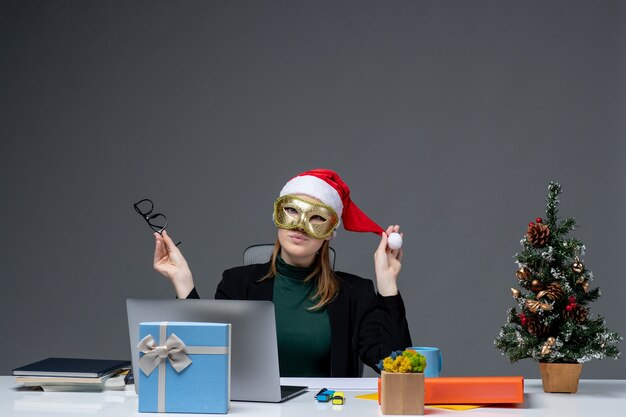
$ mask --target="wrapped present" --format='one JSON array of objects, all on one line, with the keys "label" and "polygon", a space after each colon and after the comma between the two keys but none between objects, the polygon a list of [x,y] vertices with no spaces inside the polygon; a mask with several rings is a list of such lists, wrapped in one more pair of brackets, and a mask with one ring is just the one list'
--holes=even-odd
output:
[{"label": "wrapped present", "polygon": [[521,376],[496,376],[492,377],[453,377],[427,378],[425,385],[425,404],[493,404],[500,403],[505,404],[520,403],[524,403],[524,378]]},{"label": "wrapped present", "polygon": [[190,322],[148,322],[140,324],[139,361],[138,389],[139,399],[139,412],[204,413],[228,413],[230,398],[230,340],[231,324]]}]

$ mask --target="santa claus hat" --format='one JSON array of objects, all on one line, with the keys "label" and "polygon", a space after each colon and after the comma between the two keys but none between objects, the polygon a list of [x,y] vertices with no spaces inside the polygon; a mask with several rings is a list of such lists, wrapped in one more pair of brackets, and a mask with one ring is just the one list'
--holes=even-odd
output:
[{"label": "santa claus hat", "polygon": [[357,205],[351,200],[349,187],[343,181],[337,173],[331,170],[323,169],[314,169],[299,174],[286,183],[280,193],[280,196],[298,194],[310,196],[333,208],[342,221],[345,229],[350,231],[359,232],[370,232],[381,235],[384,230],[359,209]]}]

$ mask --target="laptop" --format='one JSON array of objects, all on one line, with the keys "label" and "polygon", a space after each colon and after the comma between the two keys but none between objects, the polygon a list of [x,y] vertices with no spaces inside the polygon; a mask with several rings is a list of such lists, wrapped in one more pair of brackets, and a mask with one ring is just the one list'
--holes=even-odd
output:
[{"label": "laptop", "polygon": [[[307,386],[280,386],[280,380],[274,306],[270,301],[192,299],[185,300],[171,299],[162,300],[151,299],[127,299],[127,310],[133,373],[138,376],[138,368],[139,354],[137,346],[139,339],[139,324],[143,322],[164,321],[177,321],[231,323],[231,400],[278,403],[306,392]],[[135,389],[137,393],[139,378],[135,377]]]}]

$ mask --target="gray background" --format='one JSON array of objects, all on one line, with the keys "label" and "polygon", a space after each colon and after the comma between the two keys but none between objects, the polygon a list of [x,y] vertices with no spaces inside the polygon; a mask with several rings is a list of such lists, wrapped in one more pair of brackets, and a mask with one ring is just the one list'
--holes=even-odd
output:
[{"label": "gray background", "polygon": [[[13,367],[48,356],[129,358],[125,305],[126,297],[174,297],[170,284],[151,269],[153,238],[131,204],[148,196],[170,220],[170,230],[190,263],[200,294],[210,298],[223,270],[241,263],[242,250],[250,244],[275,241],[275,229],[271,221],[272,202],[287,178],[315,166],[337,169],[351,187],[354,201],[380,224],[400,223],[405,233],[405,255],[400,283],[415,344],[440,346],[444,356],[444,375],[540,375],[532,360],[511,365],[492,344],[513,301],[508,288],[516,285],[514,258],[528,222],[544,214],[547,183],[555,179],[563,185],[561,215],[576,217],[581,226],[574,234],[588,244],[586,262],[604,293],[590,310],[607,318],[608,327],[625,336],[626,252],[625,144],[626,48],[624,1],[534,1],[200,1],[168,2],[2,1],[0,8],[0,96],[2,264],[0,374],[8,374]],[[372,278],[376,236],[341,231],[335,242],[338,269]],[[585,364],[583,378],[625,378],[625,361],[602,360]]]}]

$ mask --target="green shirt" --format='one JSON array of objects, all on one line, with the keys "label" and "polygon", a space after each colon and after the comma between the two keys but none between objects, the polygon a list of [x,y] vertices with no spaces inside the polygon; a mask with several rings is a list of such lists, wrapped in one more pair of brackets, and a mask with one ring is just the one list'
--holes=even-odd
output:
[{"label": "green shirt", "polygon": [[305,278],[309,275],[313,268],[307,268],[295,267],[287,264],[278,256],[276,262],[277,273],[274,279],[273,300],[275,308],[280,370],[280,375],[284,377],[297,377],[301,376],[316,377],[330,377],[330,349],[331,343],[330,324],[326,307],[312,311],[307,309],[316,303],[311,299],[316,290],[315,278],[305,282]]}]

